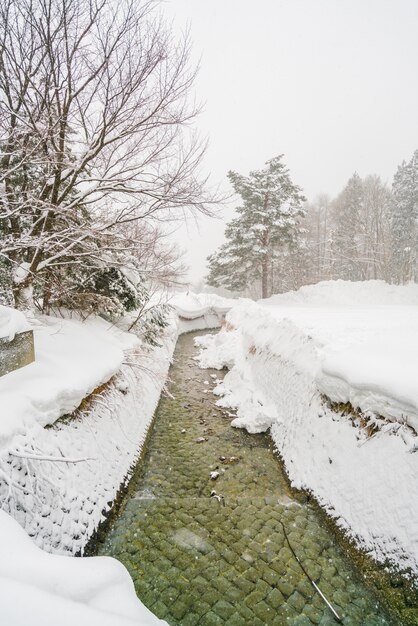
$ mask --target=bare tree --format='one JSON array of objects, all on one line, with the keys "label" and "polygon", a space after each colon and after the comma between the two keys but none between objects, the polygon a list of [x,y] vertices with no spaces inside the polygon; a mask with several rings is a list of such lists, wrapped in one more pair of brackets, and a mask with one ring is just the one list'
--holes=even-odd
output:
[{"label": "bare tree", "polygon": [[175,42],[159,16],[157,4],[151,0],[55,0],[0,0],[0,87],[1,195],[0,218],[3,236],[1,255],[12,265],[13,289],[16,307],[31,308],[34,278],[70,264],[84,264],[87,259],[107,259],[106,255],[131,251],[140,244],[131,237],[124,241],[121,226],[140,220],[167,220],[179,211],[193,210],[209,213],[215,199],[205,192],[205,180],[197,175],[205,148],[188,127],[198,111],[190,96],[195,73],[189,69],[189,42],[187,36],[179,43]]},{"label": "bare tree", "polygon": [[390,221],[390,211],[392,200],[391,190],[384,184],[378,176],[374,175],[370,175],[363,180],[364,200],[364,211],[362,216],[364,237],[363,244],[364,278],[367,279],[376,279],[380,278],[390,280],[391,278],[390,263],[391,259]]}]

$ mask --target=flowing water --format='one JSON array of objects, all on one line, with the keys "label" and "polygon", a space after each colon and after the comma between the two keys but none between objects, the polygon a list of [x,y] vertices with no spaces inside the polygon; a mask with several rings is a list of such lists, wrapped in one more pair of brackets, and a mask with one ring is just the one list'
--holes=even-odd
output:
[{"label": "flowing water", "polygon": [[[332,613],[306,577],[288,546],[282,524],[292,547],[308,572],[332,604],[346,626],[367,626],[392,624],[378,600],[341,549],[333,533],[324,522],[324,518],[306,499],[291,492],[268,435],[253,435],[230,427],[230,417],[215,406],[212,391],[215,376],[222,377],[223,373],[199,369],[195,361],[194,334],[180,336],[171,370],[169,390],[173,397],[161,397],[146,454],[136,471],[120,511],[99,546],[99,554],[114,556],[124,563],[132,576],[140,599],[157,615],[173,625],[192,626],[286,625],[337,624]],[[211,479],[211,472],[219,473],[217,480]]]}]

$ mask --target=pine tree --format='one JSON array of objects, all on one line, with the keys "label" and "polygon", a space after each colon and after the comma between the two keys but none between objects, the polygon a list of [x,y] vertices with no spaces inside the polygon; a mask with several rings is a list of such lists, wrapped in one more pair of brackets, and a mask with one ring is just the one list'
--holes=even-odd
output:
[{"label": "pine tree", "polygon": [[302,204],[305,200],[299,187],[293,184],[287,168],[282,161],[283,154],[268,161],[264,169],[251,171],[247,177],[232,171],[227,174],[235,192],[241,196],[242,205],[236,209],[238,216],[228,224],[225,232],[226,241],[217,252],[209,257],[209,269],[208,284],[218,287],[225,287],[233,291],[241,291],[255,283],[260,281],[262,297],[267,297],[271,291],[271,275],[273,256],[296,240],[299,228],[300,218],[305,214]]},{"label": "pine tree", "polygon": [[418,279],[418,150],[416,150],[408,163],[404,161],[398,168],[393,181],[393,205],[391,217],[393,274],[396,281],[401,283]]}]

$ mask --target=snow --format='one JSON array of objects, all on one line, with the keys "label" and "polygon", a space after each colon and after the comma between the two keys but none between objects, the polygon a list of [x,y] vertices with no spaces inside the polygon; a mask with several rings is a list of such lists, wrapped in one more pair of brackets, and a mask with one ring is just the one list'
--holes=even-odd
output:
[{"label": "snow", "polygon": [[[58,614],[60,624],[99,626],[149,625],[166,624],[150,613],[136,597],[132,581],[124,567],[114,559],[100,557],[73,559],[65,555],[81,553],[109,509],[119,490],[129,479],[131,469],[140,454],[166,378],[178,334],[192,330],[194,325],[207,328],[220,325],[222,314],[211,311],[209,304],[204,304],[208,314],[180,322],[174,314],[158,348],[149,348],[141,345],[135,336],[121,331],[99,318],[92,317],[85,321],[40,317],[35,328],[36,362],[16,372],[9,373],[0,380],[0,502],[4,511],[0,511],[0,601],[2,608],[2,620],[10,626],[55,626]],[[108,387],[90,397],[86,406],[79,407],[81,401],[101,384],[110,380]],[[14,320],[14,329],[26,320],[17,313],[9,310],[7,320]],[[78,407],[71,420],[57,421],[60,416],[73,411]],[[69,462],[57,463],[56,457]]]},{"label": "snow", "polygon": [[[254,303],[243,299],[227,314],[225,326],[218,335],[200,339],[202,367],[227,367],[231,370],[214,391],[221,396],[217,404],[238,409],[232,424],[256,433],[269,428],[293,486],[310,490],[343,529],[378,560],[389,559],[397,568],[410,567],[418,574],[418,454],[418,438],[410,426],[418,427],[418,392],[416,381],[418,366],[418,285],[395,286],[379,281],[360,283],[330,281]],[[341,414],[324,400],[324,395],[334,402],[349,402],[363,411],[366,418],[378,425],[378,433],[369,438],[354,418]]]},{"label": "snow", "polygon": [[192,292],[179,293],[172,296],[169,302],[181,319],[194,320],[208,315],[223,316],[231,308],[233,301],[229,299],[221,297],[215,294],[195,294]]},{"label": "snow", "polygon": [[[9,446],[0,451],[0,472],[6,480],[0,481],[0,503],[34,539],[40,548],[58,554],[81,554],[88,541],[108,511],[121,486],[126,483],[140,453],[166,378],[177,336],[177,323],[173,318],[160,341],[160,346],[150,349],[138,344],[126,352],[121,369],[103,389],[93,395],[72,415],[72,419],[58,421],[48,428],[43,428],[38,424],[24,434],[14,436]],[[72,458],[80,462],[50,462],[50,458]],[[6,477],[12,482],[12,489],[9,495]]]},{"label": "snow", "polygon": [[[149,625],[164,624],[148,611],[137,598],[129,574],[118,561],[108,558],[73,559],[58,554],[74,554],[83,549],[124,482],[142,446],[166,377],[177,333],[176,325],[172,322],[161,347],[145,352],[135,336],[121,331],[98,317],[83,321],[41,316],[34,329],[36,353],[36,362],[0,378],[0,500],[4,511],[0,511],[0,601],[2,608],[2,621],[10,626],[46,626],[56,624],[58,614],[60,624],[99,626]],[[85,397],[113,376],[115,380],[106,391],[92,401],[86,413],[80,410],[75,420],[54,424],[61,415],[74,411]],[[11,309],[7,317],[23,328],[24,317]],[[71,458],[80,462],[59,463],[46,460],[60,457]],[[139,371],[134,367],[137,358],[144,369]],[[31,534],[38,548],[26,533]],[[51,423],[53,428],[42,428]]]},{"label": "snow", "polygon": [[[120,368],[124,358],[124,350],[134,345],[137,341],[134,335],[128,335],[98,317],[89,318],[85,321],[55,318],[44,316],[38,319],[39,324],[34,327],[35,361],[21,369],[11,372],[0,378],[0,403],[1,409],[0,432],[0,449],[8,445],[15,435],[27,433],[32,427],[51,425],[62,415],[73,411],[89,393],[103,383],[108,381]],[[15,310],[12,316],[14,330],[21,317]]]},{"label": "snow", "polygon": [[0,305],[0,338],[5,338],[9,341],[12,341],[17,333],[28,331],[31,327],[23,313],[12,308]]},{"label": "snow", "polygon": [[405,421],[418,432],[418,388],[416,374],[418,370],[418,284],[403,286],[389,285],[381,281],[350,282],[346,281],[329,281],[259,302],[279,322],[288,318],[314,340],[318,355],[318,369],[316,378],[319,390],[336,402],[348,402],[364,411],[370,411],[392,420]]},{"label": "snow", "polygon": [[271,306],[335,306],[339,307],[346,306],[352,307],[372,305],[418,305],[418,284],[412,283],[405,285],[397,285],[389,284],[382,280],[355,281],[333,280],[331,281],[323,281],[313,285],[303,286],[298,290],[275,295],[267,299],[258,301],[260,304]]},{"label": "snow", "polygon": [[16,284],[18,284],[25,281],[29,273],[30,268],[30,264],[26,262],[22,262],[19,266],[17,266],[14,272],[14,280]]},{"label": "snow", "polygon": [[34,545],[19,524],[4,512],[0,510],[0,601],[3,624],[10,626],[55,626],[58,622],[63,626],[130,626],[152,626],[165,623],[157,618],[143,605],[137,599],[132,580],[123,565],[114,559],[106,557],[100,557],[77,559],[47,554]]}]

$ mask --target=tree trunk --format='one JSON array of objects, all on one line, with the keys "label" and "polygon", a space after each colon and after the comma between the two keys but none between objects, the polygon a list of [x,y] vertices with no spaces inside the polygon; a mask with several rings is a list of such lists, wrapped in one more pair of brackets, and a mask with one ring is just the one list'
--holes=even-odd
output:
[{"label": "tree trunk", "polygon": [[33,284],[32,277],[28,276],[24,281],[18,282],[13,283],[13,290],[14,302],[15,308],[21,311],[28,311],[33,312],[34,308],[33,291]]},{"label": "tree trunk", "polygon": [[263,299],[268,297],[268,260],[267,255],[265,255],[262,261],[262,297]]}]

